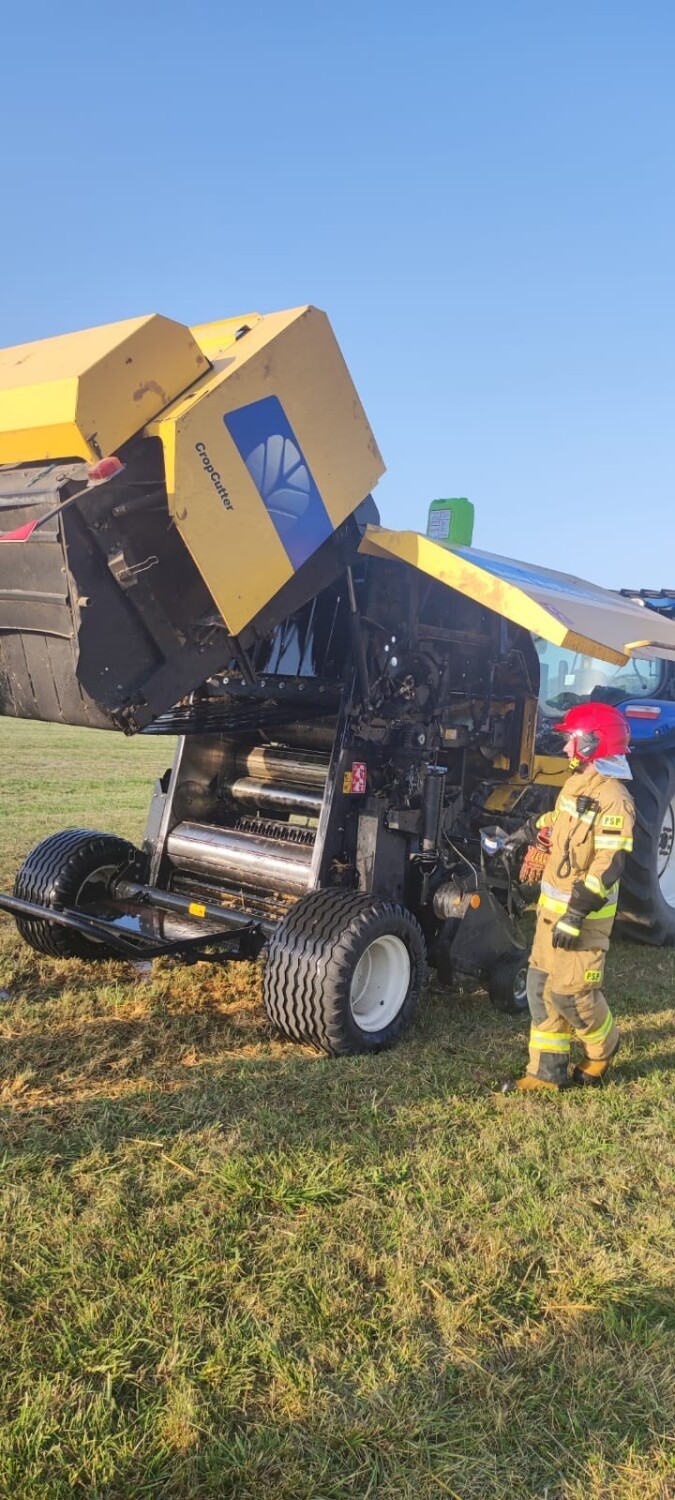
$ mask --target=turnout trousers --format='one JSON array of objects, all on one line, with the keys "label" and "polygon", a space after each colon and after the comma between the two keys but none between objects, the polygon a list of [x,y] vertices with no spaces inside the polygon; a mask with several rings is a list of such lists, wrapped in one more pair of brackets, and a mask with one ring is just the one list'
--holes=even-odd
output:
[{"label": "turnout trousers", "polygon": [[607,1061],[615,1052],[619,1042],[619,1033],[601,987],[612,922],[585,920],[582,925],[580,946],[573,950],[553,947],[552,936],[556,916],[540,908],[528,972],[527,995],[531,1018],[528,1074],[542,1081],[559,1085],[566,1084],[572,1036],[581,1042],[586,1058],[596,1062]]}]

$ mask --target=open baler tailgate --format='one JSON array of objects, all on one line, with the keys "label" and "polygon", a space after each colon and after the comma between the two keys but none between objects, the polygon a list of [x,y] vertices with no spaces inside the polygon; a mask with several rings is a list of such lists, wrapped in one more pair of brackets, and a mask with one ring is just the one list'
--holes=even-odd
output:
[{"label": "open baler tailgate", "polygon": [[[39,525],[26,540],[0,540],[0,713],[131,731],[148,725],[235,658],[245,663],[247,647],[329,583],[355,555],[360,532],[352,517],[384,469],[370,428],[325,315],[311,307],[190,329],[161,318],[147,318],[0,352],[0,538],[37,519]],[[102,452],[122,461],[118,474],[92,483],[88,473]]]},{"label": "open baler tailgate", "polygon": [[86,464],[46,465],[40,469],[0,470],[0,533],[17,530],[29,519],[40,523],[28,540],[0,542],[0,712],[6,715],[97,727],[140,727],[175,702],[212,671],[221,667],[232,649],[225,628],[208,626],[215,612],[206,588],[168,518],[162,484],[159,445],[139,444],[120,474],[103,483],[89,485]]},{"label": "open baler tailgate", "polygon": [[675,624],[627,598],[577,577],[469,548],[449,548],[411,531],[398,532],[372,526],[367,529],[360,550],[374,556],[393,557],[416,568],[533,633],[563,648],[621,665],[632,657],[662,657],[675,661]]}]

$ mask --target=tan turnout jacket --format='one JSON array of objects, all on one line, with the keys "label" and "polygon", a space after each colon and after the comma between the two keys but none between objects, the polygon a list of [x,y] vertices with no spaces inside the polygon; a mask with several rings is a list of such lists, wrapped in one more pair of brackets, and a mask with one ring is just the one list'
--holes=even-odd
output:
[{"label": "tan turnout jacket", "polygon": [[580,882],[596,896],[605,898],[598,909],[588,913],[586,920],[593,923],[594,938],[608,940],[617,907],[619,879],[626,852],[632,850],[635,815],[634,803],[626,782],[600,774],[592,763],[580,773],[572,773],[559,794],[554,811],[539,817],[538,826],[551,826],[552,843],[542,876],[539,906],[554,922],[565,913],[574,885]]}]

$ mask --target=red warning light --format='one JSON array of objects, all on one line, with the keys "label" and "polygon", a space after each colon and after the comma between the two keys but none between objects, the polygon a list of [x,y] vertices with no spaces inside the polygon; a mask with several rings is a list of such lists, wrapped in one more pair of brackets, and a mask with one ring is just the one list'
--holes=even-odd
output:
[{"label": "red warning light", "polygon": [[109,456],[102,459],[88,471],[88,477],[91,482],[97,482],[111,478],[124,469],[124,465],[118,457],[114,456]]}]

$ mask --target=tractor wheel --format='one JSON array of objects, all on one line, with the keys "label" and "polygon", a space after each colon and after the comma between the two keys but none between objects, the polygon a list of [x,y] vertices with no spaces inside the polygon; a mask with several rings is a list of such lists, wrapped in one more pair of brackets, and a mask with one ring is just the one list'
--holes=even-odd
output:
[{"label": "tractor wheel", "polygon": [[266,1013],[277,1029],[291,1039],[315,1045],[331,1055],[350,1055],[370,1052],[396,1044],[411,1023],[426,975],[425,945],[419,923],[401,904],[336,889],[311,892],[300,899],[275,930],[270,942],[263,989]]},{"label": "tractor wheel", "polygon": [[490,971],[487,982],[489,997],[494,1007],[501,1012],[513,1016],[519,1016],[529,1011],[526,988],[528,963],[527,954],[523,951],[516,951],[499,958]]},{"label": "tractor wheel", "polygon": [[620,889],[617,932],[645,944],[667,946],[675,946],[675,755],[649,754],[631,756],[632,781],[629,785],[636,805],[636,816],[633,851],[627,858]]},{"label": "tractor wheel", "polygon": [[[85,830],[66,830],[46,838],[29,853],[16,878],[14,893],[19,898],[53,908],[82,908],[104,899],[113,878],[132,861],[138,868],[139,852],[133,845],[118,837]],[[73,929],[50,923],[48,919],[17,918],[17,928],[24,941],[37,952],[55,958],[79,958],[91,961],[118,956],[113,948],[85,937]]]}]

